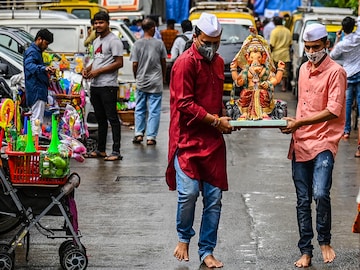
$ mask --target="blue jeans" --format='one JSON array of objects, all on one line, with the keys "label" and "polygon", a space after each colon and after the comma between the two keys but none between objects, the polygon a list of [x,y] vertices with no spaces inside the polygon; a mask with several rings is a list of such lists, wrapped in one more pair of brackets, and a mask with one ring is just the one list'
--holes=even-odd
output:
[{"label": "blue jeans", "polygon": [[314,236],[312,225],[312,212],[311,207],[312,199],[314,199],[316,206],[316,228],[318,235],[317,240],[320,245],[325,245],[330,244],[331,238],[331,212],[330,191],[332,183],[332,174],[334,163],[334,159],[331,151],[327,150],[320,153],[312,160],[305,162],[297,162],[293,158],[292,167],[293,180],[295,185],[297,197],[297,218],[300,237],[298,244],[298,246],[302,254],[307,254],[312,256],[313,245],[311,243]]},{"label": "blue jeans", "polygon": [[[146,128],[146,135],[147,139],[156,139],[158,132],[160,121],[161,105],[162,97],[162,93],[147,93],[137,89],[136,94],[135,120],[135,136],[141,135],[142,137],[145,133]],[[147,113],[147,107],[149,107],[148,116]],[[145,120],[147,116],[147,121]]]},{"label": "blue jeans", "polygon": [[[200,191],[200,183],[198,180],[189,178],[182,170],[179,165],[177,155],[174,162],[176,173],[176,177],[178,197],[178,202],[176,224],[179,241],[185,243],[189,243],[191,238],[195,235],[195,232],[193,226],[196,202]],[[205,257],[212,254],[217,242],[217,234],[221,210],[222,190],[203,181],[202,182],[203,210],[200,228],[198,247],[199,247],[198,253],[201,263],[205,258]]]},{"label": "blue jeans", "polygon": [[356,98],[357,102],[358,110],[360,113],[360,81],[356,82],[353,82],[349,77],[346,92],[346,120],[345,124],[344,133],[349,133],[350,135],[351,129],[351,118],[352,106],[354,98]]}]

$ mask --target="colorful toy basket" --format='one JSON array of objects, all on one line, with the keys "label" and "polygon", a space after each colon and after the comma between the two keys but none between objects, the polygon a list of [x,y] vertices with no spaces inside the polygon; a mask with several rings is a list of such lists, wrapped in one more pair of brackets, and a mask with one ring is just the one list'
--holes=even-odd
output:
[{"label": "colorful toy basket", "polygon": [[81,103],[81,99],[80,95],[72,95],[60,94],[56,94],[55,97],[56,101],[57,101],[60,108],[65,108],[67,104],[74,105],[75,103],[78,105],[82,104]]},{"label": "colorful toy basket", "polygon": [[67,176],[60,178],[47,178],[41,177],[40,172],[40,152],[31,153],[19,152],[5,150],[8,157],[8,162],[10,174],[10,181],[15,184],[21,184],[32,185],[30,184],[39,185],[61,185],[65,184],[67,180]]}]

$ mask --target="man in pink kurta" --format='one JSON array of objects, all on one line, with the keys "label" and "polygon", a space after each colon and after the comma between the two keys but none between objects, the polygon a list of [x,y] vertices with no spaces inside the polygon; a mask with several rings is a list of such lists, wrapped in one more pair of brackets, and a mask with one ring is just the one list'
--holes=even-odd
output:
[{"label": "man in pink kurta", "polygon": [[335,156],[338,149],[338,144],[342,136],[345,122],[345,105],[346,71],[326,54],[326,49],[329,45],[327,38],[327,33],[324,25],[314,23],[306,27],[303,37],[305,45],[305,51],[309,61],[301,65],[299,76],[299,92],[296,118],[285,118],[288,122],[287,127],[282,129],[282,133],[293,133],[289,151],[288,158],[292,160],[292,174],[297,196],[297,216],[300,238],[298,245],[302,256],[294,263],[296,267],[302,268],[310,266],[313,253],[312,239],[314,235],[312,224],[312,214],[311,205],[313,198],[316,205],[316,224],[317,238],[323,257],[324,263],[331,263],[335,258],[335,253],[331,245],[331,213],[330,192],[332,181],[332,174]]},{"label": "man in pink kurta", "polygon": [[228,186],[226,168],[226,151],[223,133],[231,133],[232,128],[228,122],[230,118],[224,116],[224,106],[222,101],[224,77],[224,61],[216,52],[219,47],[222,29],[217,19],[213,14],[203,13],[200,18],[195,29],[192,46],[176,59],[171,72],[170,97],[170,117],[169,138],[168,167],[166,173],[166,180],[170,190],[178,190],[178,201],[176,225],[179,240],[173,255],[179,260],[189,261],[189,255],[188,251],[190,240],[195,234],[193,227],[196,202],[201,191],[204,205],[199,235],[198,252],[200,259],[207,267],[212,268],[223,267],[222,262],[213,257],[213,251],[216,245],[218,225],[220,218],[222,191],[227,190]]}]

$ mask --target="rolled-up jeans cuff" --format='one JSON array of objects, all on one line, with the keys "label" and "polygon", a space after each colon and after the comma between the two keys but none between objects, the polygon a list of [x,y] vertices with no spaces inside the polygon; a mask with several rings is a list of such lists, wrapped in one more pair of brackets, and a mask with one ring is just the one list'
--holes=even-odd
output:
[{"label": "rolled-up jeans cuff", "polygon": [[304,251],[300,253],[303,255],[309,255],[312,259],[313,256],[312,251]]},{"label": "rolled-up jeans cuff", "polygon": [[190,243],[190,239],[183,239],[179,237],[178,241],[182,243],[189,244]]},{"label": "rolled-up jeans cuff", "polygon": [[210,255],[212,255],[212,252],[206,251],[208,252],[206,252],[202,255],[200,257],[200,262],[203,263],[205,258]]}]

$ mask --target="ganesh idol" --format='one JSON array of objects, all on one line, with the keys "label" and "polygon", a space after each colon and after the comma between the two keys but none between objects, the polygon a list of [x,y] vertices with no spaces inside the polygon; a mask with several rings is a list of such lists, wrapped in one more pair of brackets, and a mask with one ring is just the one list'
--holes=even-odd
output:
[{"label": "ganesh idol", "polygon": [[[240,50],[231,63],[230,68],[233,80],[236,86],[244,88],[241,90],[239,100],[235,101],[240,110],[241,116],[236,120],[264,120],[271,119],[270,114],[273,110],[275,106],[273,95],[274,95],[274,87],[281,82],[285,66],[285,62],[279,61],[277,69],[276,69],[270,56],[270,49],[266,40],[261,36],[257,34],[255,28],[250,27],[250,34],[244,42]],[[242,70],[238,74],[238,66]]]}]

